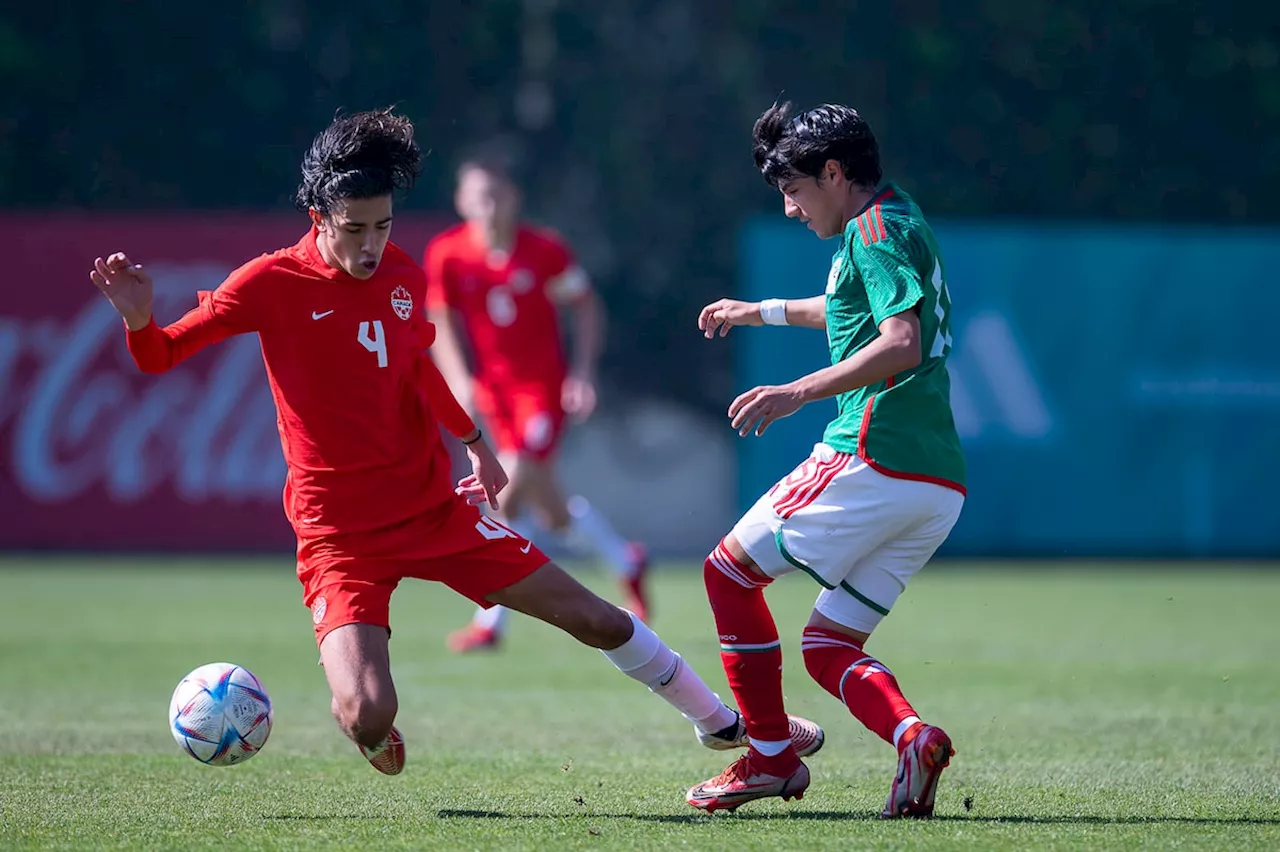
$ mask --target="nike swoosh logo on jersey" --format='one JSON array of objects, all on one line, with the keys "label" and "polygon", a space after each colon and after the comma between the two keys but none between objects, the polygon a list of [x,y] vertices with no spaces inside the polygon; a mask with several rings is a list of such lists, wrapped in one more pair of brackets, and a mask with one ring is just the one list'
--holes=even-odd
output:
[{"label": "nike swoosh logo on jersey", "polygon": [[521,549],[522,554],[529,554],[532,544],[532,543],[526,540],[526,544]]},{"label": "nike swoosh logo on jersey", "polygon": [[313,311],[311,316],[313,320],[318,320],[328,316],[334,313],[334,310],[329,310],[324,312],[317,312]]}]

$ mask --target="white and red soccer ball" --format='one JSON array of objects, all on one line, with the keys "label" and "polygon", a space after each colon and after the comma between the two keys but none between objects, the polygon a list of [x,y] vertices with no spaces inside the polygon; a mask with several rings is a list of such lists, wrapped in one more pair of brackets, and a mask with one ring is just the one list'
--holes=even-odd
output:
[{"label": "white and red soccer ball", "polygon": [[190,756],[207,765],[226,766],[247,761],[265,745],[272,727],[273,716],[270,698],[258,679],[246,669],[237,665],[218,662],[198,667],[183,678],[172,695],[169,714],[171,732],[175,740]]}]

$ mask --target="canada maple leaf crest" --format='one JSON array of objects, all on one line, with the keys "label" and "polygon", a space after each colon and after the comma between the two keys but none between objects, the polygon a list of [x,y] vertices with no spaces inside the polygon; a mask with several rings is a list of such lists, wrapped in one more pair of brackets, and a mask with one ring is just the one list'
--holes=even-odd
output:
[{"label": "canada maple leaf crest", "polygon": [[407,289],[402,286],[398,286],[391,292],[391,304],[397,316],[403,320],[408,320],[412,313],[414,305],[412,296]]}]

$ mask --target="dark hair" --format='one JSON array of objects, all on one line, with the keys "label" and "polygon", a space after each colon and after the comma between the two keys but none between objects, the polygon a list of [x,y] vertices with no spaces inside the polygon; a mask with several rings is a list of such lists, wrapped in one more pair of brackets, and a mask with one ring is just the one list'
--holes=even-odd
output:
[{"label": "dark hair", "polygon": [[477,169],[496,176],[514,185],[520,183],[521,158],[519,148],[515,141],[507,137],[498,137],[472,147],[459,162],[456,171],[458,178],[467,170]]},{"label": "dark hair", "polygon": [[408,118],[396,114],[390,108],[338,117],[314,139],[302,162],[302,180],[295,197],[298,207],[329,214],[337,200],[347,198],[359,199],[378,197],[411,188],[419,175],[421,152],[414,138],[414,126]]},{"label": "dark hair", "polygon": [[878,145],[869,125],[853,108],[836,104],[825,104],[792,116],[792,103],[788,101],[780,104],[776,102],[757,119],[753,128],[754,159],[766,182],[775,187],[796,177],[817,177],[828,160],[840,162],[846,179],[865,187],[872,188],[879,184],[882,176]]}]

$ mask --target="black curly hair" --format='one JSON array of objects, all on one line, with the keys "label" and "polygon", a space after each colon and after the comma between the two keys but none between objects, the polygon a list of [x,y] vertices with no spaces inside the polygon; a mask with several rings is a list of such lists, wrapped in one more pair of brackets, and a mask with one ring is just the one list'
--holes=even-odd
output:
[{"label": "black curly hair", "polygon": [[882,176],[878,145],[869,125],[853,108],[836,104],[827,104],[793,115],[793,104],[788,101],[780,104],[776,102],[757,119],[753,128],[753,152],[756,165],[769,185],[776,187],[798,177],[817,177],[829,159],[840,163],[847,179],[866,188],[878,186]]},{"label": "black curly hair", "polygon": [[420,173],[421,151],[414,138],[414,127],[411,121],[389,108],[336,117],[332,124],[315,138],[302,162],[302,180],[295,196],[296,205],[303,210],[314,209],[325,216],[331,212],[336,201],[347,198],[359,199],[376,197],[410,189]]}]

